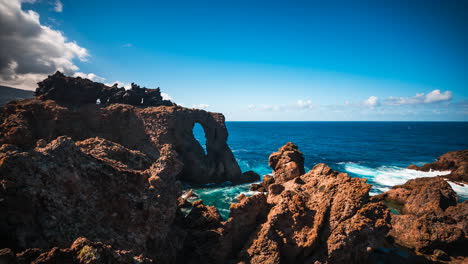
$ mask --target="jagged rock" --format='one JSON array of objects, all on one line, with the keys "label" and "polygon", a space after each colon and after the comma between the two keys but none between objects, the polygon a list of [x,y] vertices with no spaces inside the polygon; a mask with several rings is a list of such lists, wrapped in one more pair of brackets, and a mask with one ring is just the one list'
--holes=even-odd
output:
[{"label": "jagged rock", "polygon": [[458,151],[454,151],[446,153],[439,157],[437,159],[434,163],[427,163],[420,167],[413,165],[408,166],[409,169],[413,169],[417,170],[426,171],[434,170],[441,171],[451,171],[451,173],[447,175],[443,175],[442,177],[449,179],[453,181],[460,181],[468,183],[468,150],[462,150]]},{"label": "jagged rock", "polygon": [[111,87],[87,79],[67,77],[58,71],[55,74],[50,76],[46,79],[38,83],[39,86],[36,90],[35,95],[43,100],[53,100],[59,103],[64,104],[80,105],[85,104],[96,104],[98,99],[103,104],[112,104],[116,103],[127,104],[137,106],[161,106],[159,105],[171,106],[174,104],[170,101],[163,99],[159,88],[153,89],[144,88],[132,83],[129,91],[124,88],[119,88],[115,86]]},{"label": "jagged rock", "polygon": [[[0,234],[2,238],[0,248],[6,247],[17,251],[29,248],[49,248],[55,246],[63,248],[73,242],[77,237],[84,236],[116,247],[122,250],[130,250],[156,257],[166,254],[160,251],[160,245],[167,242],[170,225],[173,221],[177,208],[177,198],[181,191],[181,184],[177,182],[176,177],[182,167],[170,166],[178,162],[175,151],[166,146],[161,150],[173,153],[165,153],[147,170],[136,171],[114,165],[120,161],[111,160],[115,155],[108,155],[104,158],[83,151],[79,146],[87,146],[88,142],[74,142],[71,138],[62,136],[53,140],[43,148],[36,148],[25,152],[10,149],[6,152],[0,152],[0,179],[3,187],[0,191]],[[90,152],[97,153],[108,150],[107,144],[103,144],[101,149],[97,144]],[[161,178],[157,185],[151,185],[147,180],[153,177]],[[132,151],[116,147],[124,154]],[[157,170],[160,166],[166,168],[166,171]]]},{"label": "jagged rock", "polygon": [[[149,263],[155,263],[153,260],[140,255],[136,255],[133,251],[117,250],[111,246],[98,242],[92,242],[85,238],[81,237],[76,239],[70,247],[61,249],[57,247],[55,247],[48,251],[37,249],[29,249],[12,256],[10,262],[0,262],[0,263],[23,264],[27,264],[31,263],[40,264],[71,263],[96,264],[119,263],[117,264],[138,263],[144,264]],[[0,261],[1,259],[1,252],[0,254]]]},{"label": "jagged rock", "polygon": [[392,228],[389,234],[395,239],[396,243],[407,248],[413,249],[417,252],[426,255],[435,260],[445,257],[441,252],[446,252],[456,260],[457,256],[466,257],[466,245],[468,245],[468,202],[457,203],[458,199],[455,193],[446,181],[438,177],[431,178],[419,178],[411,180],[402,185],[395,186],[385,193],[374,197],[375,200],[383,200],[387,205],[398,209],[401,214],[392,214],[391,218]]},{"label": "jagged rock", "polygon": [[296,145],[290,142],[288,142],[276,152],[271,154],[269,157],[269,165],[274,171],[275,183],[282,183],[288,181],[301,175],[305,173],[304,168],[304,158],[302,154],[298,149]]},{"label": "jagged rock", "polygon": [[[127,104],[110,104],[98,105],[94,103],[95,97],[102,89],[106,89],[103,84],[93,82],[85,79],[66,77],[61,74],[55,74],[42,82],[37,93],[41,99],[53,99],[58,101],[31,99],[13,102],[0,109],[0,144],[11,144],[24,149],[29,149],[35,147],[37,141],[43,142],[49,142],[59,136],[67,135],[76,141],[80,141],[97,137],[111,141],[133,151],[139,151],[152,161],[160,157],[160,149],[165,144],[173,145],[184,166],[179,178],[183,180],[198,183],[224,182],[229,181],[237,183],[242,181],[241,171],[233,155],[226,142],[228,135],[223,114],[210,113],[203,110],[189,109],[178,106],[138,107]],[[194,137],[192,131],[195,123],[200,123],[205,130],[207,155]],[[74,100],[72,105],[62,103],[69,99]],[[147,162],[143,162],[142,166],[147,166]]]},{"label": "jagged rock", "polygon": [[389,213],[382,203],[368,203],[370,186],[363,179],[351,178],[346,174],[334,172],[324,164],[318,164],[309,172],[299,177],[300,181],[294,179],[284,183],[271,185],[269,190],[278,189],[268,193],[268,202],[271,206],[266,222],[261,224],[260,228],[250,239],[241,254],[241,259],[249,263],[313,263],[317,261],[321,263],[339,263],[344,261],[359,262],[365,261],[369,254],[366,250],[368,246],[374,248],[383,245],[389,226]]},{"label": "jagged rock", "polygon": [[114,167],[125,169],[136,170],[144,170],[150,167],[152,163],[151,159],[147,157],[144,153],[134,150],[130,150],[126,148],[121,145],[108,140],[102,138],[96,137],[97,138],[92,138],[81,141],[76,144],[82,151],[93,156],[94,157],[103,161]]},{"label": "jagged rock", "polygon": [[261,183],[255,183],[251,185],[250,190],[253,191],[265,192],[268,191],[268,187],[275,182],[275,178],[273,176],[269,175],[264,175],[264,177]]},{"label": "jagged rock", "polygon": [[440,213],[444,211],[450,206],[456,206],[458,202],[458,197],[449,184],[443,179],[436,177],[428,178],[426,177],[409,180],[405,184],[392,187],[390,190],[373,198],[374,199],[386,201],[388,205],[395,207],[401,214],[412,214],[418,216],[431,212]]}]

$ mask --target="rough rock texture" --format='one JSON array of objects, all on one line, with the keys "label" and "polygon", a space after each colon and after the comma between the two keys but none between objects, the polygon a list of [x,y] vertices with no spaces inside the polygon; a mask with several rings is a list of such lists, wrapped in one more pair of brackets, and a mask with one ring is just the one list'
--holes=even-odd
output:
[{"label": "rough rock texture", "polygon": [[463,258],[467,256],[466,247],[468,244],[468,202],[457,203],[457,196],[448,183],[444,180],[438,177],[431,178],[419,178],[411,180],[404,184],[394,187],[387,192],[378,196],[374,197],[374,199],[383,201],[391,207],[398,209],[401,214],[392,214],[392,228],[389,234],[392,236],[399,245],[412,249],[421,254],[427,255],[435,261],[444,259],[450,260],[447,254],[451,256],[453,261],[456,262],[458,257]]},{"label": "rough rock texture", "polygon": [[[42,82],[40,87],[47,87],[38,92],[42,99],[55,99],[59,101],[28,99],[10,103],[0,110],[0,144],[12,144],[24,149],[28,149],[35,146],[37,141],[43,139],[46,143],[60,136],[66,135],[77,141],[98,137],[117,143],[131,150],[139,151],[153,161],[159,157],[159,149],[166,144],[171,144],[175,149],[184,165],[183,169],[178,177],[183,180],[197,183],[220,182],[228,181],[235,182],[241,181],[241,173],[238,165],[226,142],[228,134],[224,121],[224,115],[217,113],[210,113],[203,110],[189,109],[177,106],[139,107],[126,104],[115,104],[97,105],[86,98],[87,96],[94,97],[94,93],[99,93],[103,85],[86,79],[66,77],[60,74],[55,74]],[[194,137],[192,130],[195,123],[200,123],[203,127],[205,132],[207,155]],[[65,104],[69,95],[76,100],[73,105]],[[73,94],[78,90],[80,96]]]},{"label": "rough rock texture", "polygon": [[462,150],[456,151],[449,152],[437,158],[437,160],[433,163],[428,163],[420,167],[415,165],[411,165],[407,168],[424,171],[436,170],[441,171],[445,171],[449,170],[451,173],[442,177],[449,179],[453,181],[460,181],[468,183],[468,150]]},{"label": "rough rock texture", "polygon": [[[35,260],[39,263],[64,263],[61,257],[66,257],[66,263],[102,263],[139,262],[127,258],[142,254],[146,258],[161,263],[174,263],[183,245],[189,226],[177,227],[181,214],[178,205],[181,189],[180,180],[202,183],[231,181],[238,182],[242,180],[240,169],[226,142],[228,137],[223,114],[213,113],[159,102],[160,91],[134,87],[122,95],[113,88],[84,79],[66,77],[58,73],[41,82],[36,98],[12,102],[0,109],[0,249],[5,248],[0,255],[24,263]],[[98,241],[104,244],[92,246],[112,254],[112,258],[103,257],[96,260],[79,259],[80,255],[76,250],[68,248],[78,237],[85,237],[90,241]],[[204,128],[207,140],[207,155],[194,137],[192,130],[195,123],[200,123]],[[116,252],[127,252],[123,261]],[[144,101],[143,105],[136,103],[135,96]],[[95,104],[97,95],[103,103]],[[21,260],[23,255],[29,257],[28,261]]]},{"label": "rough rock texture", "polygon": [[250,190],[253,191],[263,192],[267,192],[270,185],[274,183],[275,183],[275,179],[273,176],[269,175],[264,175],[264,177],[261,183],[255,183],[251,185]]},{"label": "rough rock texture", "polygon": [[[0,172],[2,185],[0,211],[0,231],[2,239],[0,248],[6,247],[18,250],[30,248],[47,248],[51,246],[66,247],[78,237],[84,236],[94,241],[100,241],[121,249],[145,253],[156,257],[165,253],[158,250],[159,245],[166,242],[169,225],[173,221],[177,207],[176,201],[181,191],[181,184],[176,181],[176,176],[182,167],[174,150],[169,145],[160,150],[165,153],[147,170],[136,171],[120,166],[113,166],[117,161],[108,158],[100,159],[81,150],[79,146],[82,142],[75,143],[71,138],[62,136],[54,140],[42,148],[38,147],[27,152],[23,152],[10,145],[3,145],[0,150]],[[172,164],[170,172],[164,173],[158,167],[168,167],[167,162]],[[152,178],[158,178],[157,184],[153,183]],[[100,152],[99,146],[95,146],[94,150]],[[96,139],[102,142],[106,140]]]},{"label": "rough rock texture", "polygon": [[116,263],[120,264],[133,263],[139,263],[143,264],[152,263],[156,263],[152,260],[141,255],[135,255],[133,252],[124,250],[117,250],[108,245],[98,242],[92,242],[85,238],[81,237],[76,239],[70,247],[61,249],[56,246],[49,251],[38,249],[29,249],[15,255],[10,249],[4,249],[2,253],[0,250],[0,263],[5,264],[30,264],[28,263],[41,264],[70,263],[81,263],[85,264],[96,263]]},{"label": "rough rock texture", "polygon": [[356,178],[350,178],[347,174],[334,172],[324,164],[318,164],[308,173],[282,184],[270,184],[267,202],[271,207],[266,220],[259,228],[256,234],[252,236],[241,254],[241,259],[250,263],[313,263],[317,261],[321,263],[340,263],[345,261],[357,263],[366,261],[370,253],[367,248],[377,248],[384,244],[386,234],[389,228],[389,212],[382,203],[368,203],[370,186],[364,180]]},{"label": "rough rock texture", "polygon": [[290,142],[288,142],[276,152],[271,154],[269,157],[269,165],[274,171],[275,183],[283,183],[299,176],[305,173],[304,168],[304,158],[302,154],[298,149],[296,145]]}]

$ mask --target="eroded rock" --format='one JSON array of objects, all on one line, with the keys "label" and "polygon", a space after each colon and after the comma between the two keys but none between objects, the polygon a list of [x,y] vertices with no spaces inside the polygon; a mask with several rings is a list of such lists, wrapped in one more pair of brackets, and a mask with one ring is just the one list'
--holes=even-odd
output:
[{"label": "eroded rock", "polygon": [[276,152],[271,154],[269,157],[269,165],[274,171],[275,183],[282,183],[288,181],[305,173],[304,168],[304,158],[302,154],[298,149],[298,148],[294,143],[288,142]]},{"label": "eroded rock", "polygon": [[453,181],[459,181],[463,182],[468,183],[468,150],[461,150],[459,151],[454,151],[446,153],[439,157],[437,159],[435,162],[425,164],[419,167],[415,165],[411,165],[407,168],[416,170],[427,171],[433,170],[442,171],[451,171],[451,174],[441,176]]}]

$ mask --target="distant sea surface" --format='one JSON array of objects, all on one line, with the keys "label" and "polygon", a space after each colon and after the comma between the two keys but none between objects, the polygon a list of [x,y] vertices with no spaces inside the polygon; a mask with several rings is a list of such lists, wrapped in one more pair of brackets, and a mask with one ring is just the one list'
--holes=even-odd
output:
[{"label": "distant sea surface", "polygon": [[[468,122],[226,122],[229,134],[228,143],[234,154],[243,172],[252,170],[262,175],[271,174],[272,170],[268,166],[268,158],[271,153],[276,151],[287,142],[291,141],[297,145],[304,155],[306,172],[318,163],[325,163],[335,170],[349,173],[351,177],[367,178],[369,183],[373,185],[370,195],[375,195],[384,192],[394,185],[401,184],[412,178],[435,176],[449,172],[422,172],[406,169],[409,164],[421,165],[435,161],[437,157],[449,151],[468,149]],[[227,218],[229,214],[229,206],[232,202],[236,202],[236,197],[241,193],[248,195],[254,194],[249,191],[250,184],[239,185],[223,184],[202,186],[194,189],[206,205],[213,205],[217,207],[223,217]],[[462,186],[451,184],[461,200],[468,199],[468,186]],[[204,148],[205,145],[204,132],[200,125],[195,125],[194,134]]]}]

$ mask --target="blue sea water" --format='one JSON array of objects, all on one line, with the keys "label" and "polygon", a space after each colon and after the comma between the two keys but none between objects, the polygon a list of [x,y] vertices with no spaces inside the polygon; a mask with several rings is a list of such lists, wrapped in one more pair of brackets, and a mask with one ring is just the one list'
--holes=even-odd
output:
[{"label": "blue sea water", "polygon": [[[297,144],[305,157],[306,172],[318,163],[325,163],[335,170],[349,173],[353,177],[367,178],[372,185],[371,196],[388,190],[392,186],[403,183],[412,178],[440,175],[445,172],[422,172],[406,169],[407,165],[414,164],[419,165],[432,162],[439,156],[449,151],[468,149],[468,122],[226,122],[229,134],[228,142],[243,172],[251,169],[263,176],[272,172],[268,165],[268,158],[270,154],[289,141]],[[219,185],[210,185],[194,189],[206,205],[212,205],[216,206],[224,218],[228,217],[230,204],[236,201],[236,197],[241,193],[252,194],[249,190],[250,184],[234,185],[227,183]],[[468,199],[468,186],[462,186],[451,184],[462,200]],[[205,141],[203,129],[199,126],[194,126],[194,135],[204,147]]]}]

